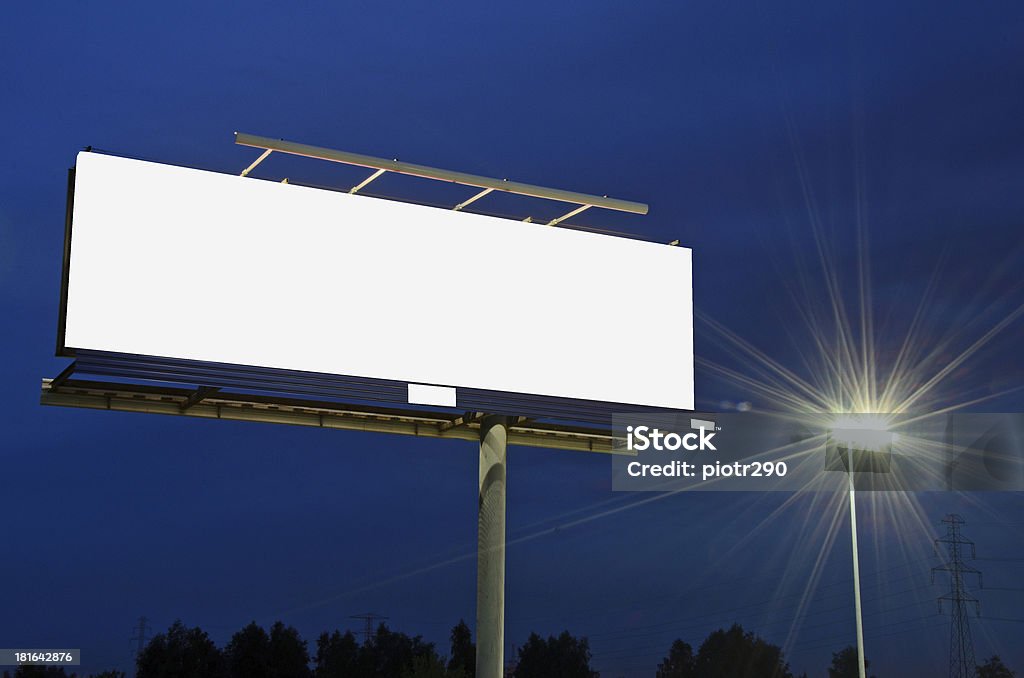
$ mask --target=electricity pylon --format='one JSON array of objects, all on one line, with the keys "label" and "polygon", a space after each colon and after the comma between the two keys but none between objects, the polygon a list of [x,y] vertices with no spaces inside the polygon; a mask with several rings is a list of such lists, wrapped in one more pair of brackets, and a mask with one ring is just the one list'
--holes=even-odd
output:
[{"label": "electricity pylon", "polygon": [[949,657],[949,678],[974,678],[976,674],[975,656],[969,622],[968,605],[973,604],[977,616],[980,616],[980,604],[977,598],[970,595],[965,585],[965,575],[977,575],[979,588],[983,587],[980,571],[964,562],[965,554],[965,547],[970,547],[970,559],[976,558],[975,545],[973,541],[963,538],[960,532],[960,526],[964,524],[962,517],[956,514],[949,514],[942,521],[947,527],[947,535],[934,541],[937,549],[942,544],[947,550],[948,561],[932,568],[932,584],[937,571],[949,572],[950,592],[938,598],[939,612],[942,613],[943,601],[949,602],[951,609],[950,644]]},{"label": "electricity pylon", "polygon": [[350,618],[364,620],[364,628],[362,632],[364,640],[364,644],[369,644],[375,633],[374,622],[376,620],[387,620],[389,617],[370,612],[358,615],[351,615]]}]

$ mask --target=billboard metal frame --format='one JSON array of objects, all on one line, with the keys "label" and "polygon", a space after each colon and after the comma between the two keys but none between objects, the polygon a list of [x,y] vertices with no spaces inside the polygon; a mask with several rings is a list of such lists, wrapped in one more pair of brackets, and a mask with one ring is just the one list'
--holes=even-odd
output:
[{"label": "billboard metal frame", "polygon": [[642,203],[522,183],[442,169],[337,150],[236,132],[235,144],[262,149],[263,153],[242,172],[240,176],[247,176],[273,152],[278,152],[373,169],[376,171],[349,191],[354,194],[386,172],[398,173],[483,189],[452,208],[458,211],[492,192],[497,191],[576,204],[577,208],[547,223],[552,226],[593,207],[645,215],[648,211],[648,206]]},{"label": "billboard metal frame", "polygon": [[[74,202],[75,168],[69,169],[56,356],[75,358],[56,378],[42,380],[40,398],[41,405],[293,425],[479,442],[477,610],[477,677],[498,678],[504,674],[504,605],[506,448],[511,445],[612,454],[629,454],[612,438],[611,415],[616,412],[665,411],[660,408],[462,388],[459,409],[407,406],[400,389],[408,383],[383,380],[74,349],[64,346]],[[410,175],[480,189],[451,209],[459,212],[495,191],[575,204],[574,209],[546,223],[554,227],[590,208],[600,208],[646,215],[646,204],[462,173],[236,132],[235,144],[262,149],[262,153],[240,173],[246,177],[274,151],[368,168],[375,171],[347,192],[356,193],[387,172]],[[80,378],[87,374],[101,379]]]},{"label": "billboard metal frame", "polygon": [[[330,374],[293,370],[77,349],[67,349],[65,355],[76,358],[68,368],[73,374],[136,382],[154,382],[182,386],[204,385],[238,389],[266,395],[309,398],[369,406],[381,404],[386,407],[419,407],[408,403],[408,381]],[[615,403],[460,387],[458,407],[447,408],[449,418],[454,418],[469,410],[571,424],[607,426],[615,413],[661,412],[665,409]]]},{"label": "billboard metal frame", "polygon": [[[141,413],[159,414],[223,420],[293,425],[319,428],[396,434],[430,438],[477,441],[485,412],[467,412],[454,416],[449,412],[337,403],[332,401],[259,395],[211,386],[193,388],[72,378],[70,369],[53,378],[42,380],[40,399],[42,405]],[[525,417],[509,417],[508,444],[564,450],[616,454],[621,452],[613,449],[611,428],[563,425],[541,422]]]},{"label": "billboard metal frame", "polygon": [[[66,345],[65,336],[73,227],[76,169],[70,168],[68,178],[60,301],[55,355],[77,359],[74,371],[79,374],[149,381],[158,380],[174,384],[214,384],[289,395],[338,397],[347,402],[367,400],[397,406],[408,405],[407,382],[366,377],[360,378],[234,364],[214,363],[72,348]],[[240,133],[235,133],[235,144],[265,149],[263,153],[240,174],[245,177],[274,151],[374,168],[376,172],[346,192],[355,193],[375,178],[388,171],[485,188],[452,208],[455,212],[496,190],[528,196],[580,204],[574,210],[546,223],[555,227],[587,208],[594,207],[644,214],[648,208],[645,204],[450,171]],[[459,386],[459,407],[452,409],[454,417],[469,409],[511,416],[528,416],[562,423],[607,425],[613,413],[664,411],[652,406],[568,397],[471,388]],[[324,391],[327,381],[334,387],[330,393]],[[100,152],[88,146],[85,151]],[[241,375],[246,383],[237,383]]]}]

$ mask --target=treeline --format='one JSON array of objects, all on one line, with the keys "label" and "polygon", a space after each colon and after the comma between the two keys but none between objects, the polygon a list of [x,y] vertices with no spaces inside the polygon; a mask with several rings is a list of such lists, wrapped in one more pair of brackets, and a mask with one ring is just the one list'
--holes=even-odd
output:
[{"label": "treeline", "polygon": [[[432,643],[391,630],[382,623],[366,642],[361,642],[350,632],[321,633],[312,652],[296,630],[278,621],[267,630],[253,622],[234,634],[221,650],[200,627],[188,628],[179,621],[150,640],[137,659],[135,678],[475,678],[476,650],[469,627],[462,620],[451,630],[448,656],[442,656]],[[794,678],[780,648],[735,624],[728,629],[718,629],[707,636],[696,651],[685,641],[675,640],[656,669],[655,678]],[[517,651],[506,673],[513,678],[600,678],[592,666],[588,639],[575,637],[566,631],[557,636],[542,637],[533,633]],[[835,652],[827,672],[828,678],[858,678],[857,651],[852,645]],[[79,678],[59,667],[21,666],[12,674],[5,670],[2,678]],[[976,668],[977,678],[1015,678],[997,655]],[[120,671],[107,671],[87,678],[129,678]]]},{"label": "treeline", "polygon": [[[709,634],[695,654],[689,644],[681,640],[674,641],[667,655],[658,666],[655,678],[794,678],[780,648],[743,629],[740,625],[735,624],[728,629],[720,629]],[[828,678],[859,678],[857,649],[851,645],[833,653],[831,664],[827,671]],[[1015,674],[1004,665],[999,656],[993,656],[983,664],[976,667],[976,678],[1014,678]],[[864,659],[865,671],[870,667],[870,661]],[[799,678],[808,678],[806,672]]]},{"label": "treeline", "polygon": [[[314,648],[309,648],[295,628],[277,621],[267,630],[253,622],[234,634],[222,650],[200,627],[190,628],[177,620],[168,630],[153,637],[137,658],[135,678],[475,678],[476,650],[469,627],[462,620],[451,629],[449,654],[443,657],[432,643],[394,631],[382,623],[367,642],[361,642],[350,632],[333,631],[319,635]],[[533,633],[516,654],[514,675],[519,678],[558,676],[562,678],[599,678],[590,667],[591,656],[587,640],[564,633],[544,639]],[[24,666],[16,670],[12,678],[78,678],[76,674],[67,674],[63,668]],[[88,678],[128,678],[120,671],[108,671]],[[2,678],[11,678],[11,673],[5,672]]]},{"label": "treeline", "polygon": [[[311,656],[306,643],[294,628],[277,621],[267,632],[253,622],[235,634],[223,649],[219,650],[206,633],[198,628],[189,629],[177,621],[168,631],[153,638],[137,660],[137,678],[174,678],[185,675],[195,678],[475,678],[476,649],[470,628],[462,620],[451,629],[448,656],[442,656],[432,643],[389,629],[384,623],[378,626],[373,636],[364,642],[359,642],[352,632],[321,633]],[[546,676],[565,678],[599,678],[590,666],[591,655],[587,639],[565,633],[545,638],[533,633],[516,654],[512,675],[516,678],[538,678]]]},{"label": "treeline", "polygon": [[199,678],[472,678],[475,665],[475,651],[470,630],[461,620],[451,631],[450,658],[443,658],[432,643],[392,630],[382,623],[367,642],[360,642],[352,632],[333,631],[319,635],[312,652],[295,628],[278,621],[267,630],[253,622],[234,634],[223,649],[219,648],[201,628],[188,628],[180,622],[175,622],[166,633],[157,634],[146,646],[137,659],[137,678],[174,678],[185,675]]}]

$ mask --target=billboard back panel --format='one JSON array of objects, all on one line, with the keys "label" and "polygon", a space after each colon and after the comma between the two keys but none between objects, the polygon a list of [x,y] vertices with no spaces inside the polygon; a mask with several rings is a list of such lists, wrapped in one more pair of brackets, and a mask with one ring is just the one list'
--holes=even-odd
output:
[{"label": "billboard back panel", "polygon": [[460,387],[678,409],[693,409],[691,254],[689,249],[505,219],[85,152],[77,160],[63,346],[70,348],[404,381],[418,385]]}]

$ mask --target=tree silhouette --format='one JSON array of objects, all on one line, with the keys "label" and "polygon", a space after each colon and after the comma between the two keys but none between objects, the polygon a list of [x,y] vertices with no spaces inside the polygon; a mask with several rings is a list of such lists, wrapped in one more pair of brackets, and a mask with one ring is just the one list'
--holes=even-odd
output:
[{"label": "tree silhouette", "polygon": [[586,638],[577,639],[565,630],[558,637],[550,636],[546,641],[533,632],[527,641],[519,650],[517,663],[514,674],[515,678],[547,678],[551,676],[562,678],[597,678],[598,674],[590,668],[590,655],[589,644]]},{"label": "tree silhouette", "polygon": [[311,675],[308,665],[309,659],[305,641],[301,639],[295,629],[278,622],[273,625],[269,634],[253,621],[232,637],[225,649],[224,656],[228,678],[305,678]]},{"label": "tree silhouette", "polygon": [[[837,652],[833,653],[831,666],[828,671],[830,678],[858,678],[859,674],[858,667],[858,655],[857,650],[854,646],[850,645]],[[865,672],[871,663],[865,658]]]},{"label": "tree silhouette", "polygon": [[403,670],[400,678],[448,678],[444,662],[435,652],[430,654],[425,654],[414,657],[410,666]]},{"label": "tree silhouette", "polygon": [[352,633],[348,631],[343,635],[337,630],[330,634],[322,633],[318,639],[314,674],[316,678],[342,678],[359,675],[360,659],[360,647]]},{"label": "tree silhouette", "polygon": [[[2,675],[2,678],[78,678],[76,673],[67,674],[62,666],[53,666],[23,665],[18,667],[13,675],[9,671],[5,670]],[[126,673],[115,670],[109,670],[96,674],[90,674],[88,678],[126,678]]]},{"label": "tree silhouette", "polygon": [[415,659],[422,657],[437,657],[433,644],[424,642],[421,636],[410,637],[402,633],[390,631],[383,622],[369,643],[362,647],[360,667],[365,671],[370,671],[364,675],[385,678],[402,678],[403,672],[412,667]]},{"label": "tree silhouette", "polygon": [[1015,678],[1015,673],[1008,668],[1002,661],[998,655],[994,655],[985,664],[977,666],[977,674],[978,678]]},{"label": "tree silhouette", "polygon": [[314,674],[315,678],[431,678],[446,675],[444,664],[431,643],[424,642],[420,636],[410,637],[402,633],[391,631],[382,623],[370,641],[360,646],[351,632],[342,634],[338,631],[323,634],[318,638]]},{"label": "tree silhouette", "polygon": [[658,666],[656,678],[695,678],[695,660],[691,646],[682,640],[678,639],[673,642],[668,655]]},{"label": "tree silhouette", "polygon": [[310,661],[306,641],[302,639],[295,628],[278,621],[273,624],[270,631],[270,667],[269,678],[307,678],[312,675],[309,666]]},{"label": "tree silhouette", "polygon": [[270,638],[262,627],[258,626],[254,621],[233,635],[224,650],[224,660],[229,678],[241,678],[247,676],[253,678],[265,678],[269,677],[270,651]]},{"label": "tree silhouette", "polygon": [[734,624],[730,629],[713,631],[702,643],[695,659],[695,677],[702,678],[793,678],[788,666],[784,661],[781,649],[744,630],[740,625]]},{"label": "tree silhouette", "polygon": [[[52,667],[34,666],[31,665],[27,666],[21,666],[14,670],[13,677],[8,670],[3,672],[3,678],[77,678],[78,673],[66,674],[62,667]],[[99,673],[90,673],[88,678],[126,678],[124,671],[117,671],[113,670],[107,671],[103,671]]]},{"label": "tree silhouette", "polygon": [[180,620],[173,623],[166,633],[158,634],[148,643],[137,659],[137,678],[177,678],[181,676],[189,676],[193,678],[225,678],[223,658],[219,650],[206,633],[199,628],[186,628]]},{"label": "tree silhouette", "polygon": [[475,678],[476,650],[471,631],[461,618],[458,624],[451,630],[451,656],[447,666],[449,678]]}]

